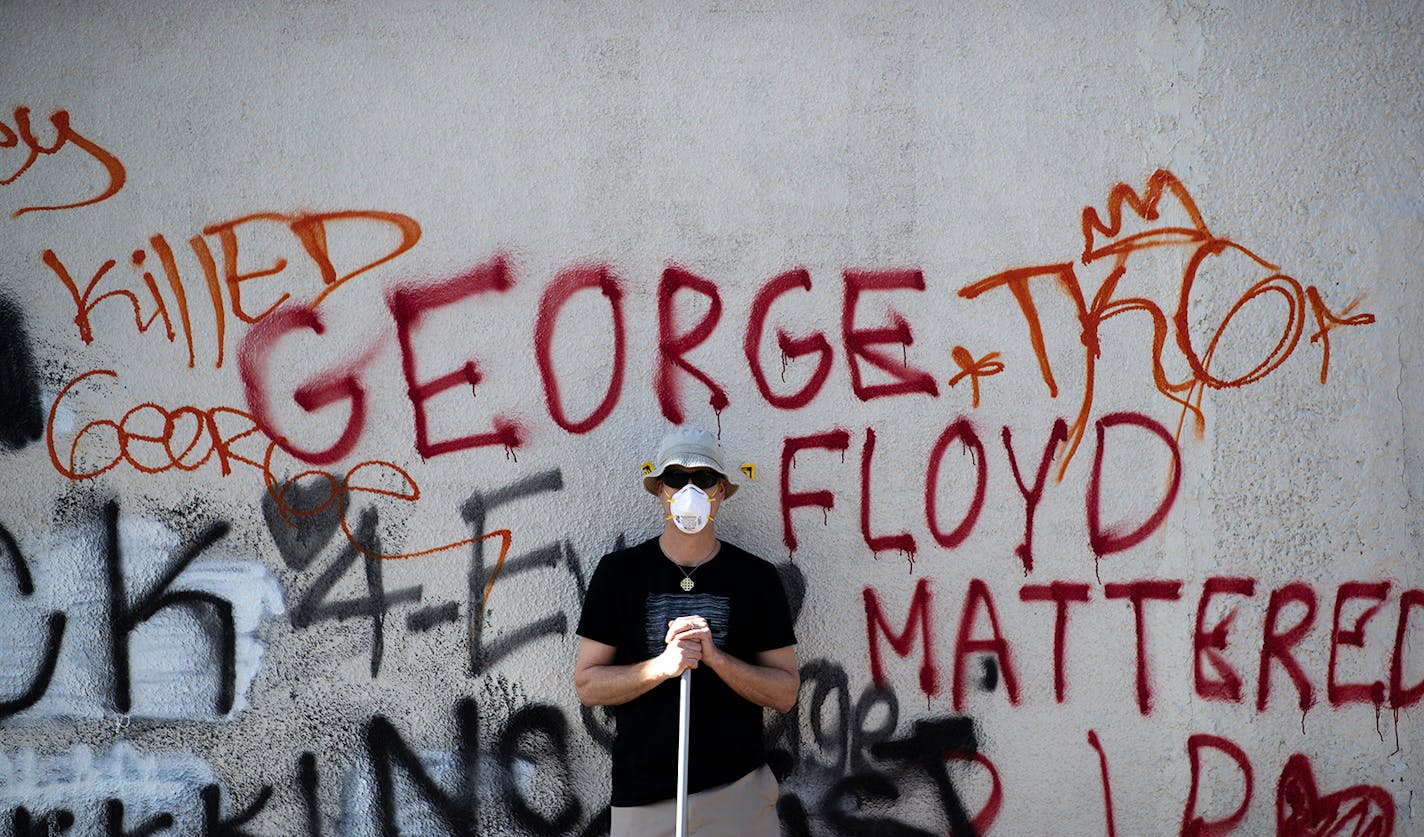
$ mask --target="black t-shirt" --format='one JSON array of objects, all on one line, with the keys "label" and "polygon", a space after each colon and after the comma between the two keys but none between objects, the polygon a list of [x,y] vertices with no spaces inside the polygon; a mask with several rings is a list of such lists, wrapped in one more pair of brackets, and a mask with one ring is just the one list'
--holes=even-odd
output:
[{"label": "black t-shirt", "polygon": [[[602,558],[590,581],[577,631],[578,635],[617,648],[614,665],[635,664],[663,653],[668,622],[678,616],[699,615],[708,621],[716,647],[746,662],[755,663],[757,653],[796,644],[785,594],[774,566],[724,541],[717,555],[693,571],[694,590],[682,592],[683,572],[663,554],[656,538]],[[613,707],[617,731],[613,748],[613,806],[640,806],[676,796],[680,685],[674,677],[627,703]],[[689,747],[689,793],[734,781],[765,763],[762,735],[762,708],[736,694],[710,667],[702,665],[692,671]]]}]

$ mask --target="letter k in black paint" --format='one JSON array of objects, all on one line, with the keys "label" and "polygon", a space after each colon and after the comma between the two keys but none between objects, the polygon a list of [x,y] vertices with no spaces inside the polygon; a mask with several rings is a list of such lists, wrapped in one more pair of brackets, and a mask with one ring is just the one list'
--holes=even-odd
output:
[{"label": "letter k in black paint", "polygon": [[105,504],[104,514],[106,565],[109,583],[111,655],[114,689],[114,707],[121,713],[129,713],[131,706],[129,635],[140,625],[165,608],[185,607],[197,618],[217,645],[219,679],[216,709],[218,714],[225,715],[232,709],[236,684],[236,634],[232,604],[214,593],[194,590],[167,591],[169,587],[189,564],[210,547],[226,536],[230,528],[224,521],[211,524],[191,543],[181,546],[159,580],[130,604],[125,582],[118,527],[119,505],[111,500]]}]

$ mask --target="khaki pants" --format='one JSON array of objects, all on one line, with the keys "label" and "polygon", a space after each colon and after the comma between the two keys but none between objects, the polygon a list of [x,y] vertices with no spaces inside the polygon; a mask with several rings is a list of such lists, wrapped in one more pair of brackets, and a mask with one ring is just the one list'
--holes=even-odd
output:
[{"label": "khaki pants", "polygon": [[[779,792],[776,780],[767,765],[762,767],[731,783],[691,794],[688,800],[689,835],[697,837],[780,837],[780,826],[776,808]],[[671,799],[636,807],[611,807],[611,837],[674,837],[676,824],[676,799]]]}]

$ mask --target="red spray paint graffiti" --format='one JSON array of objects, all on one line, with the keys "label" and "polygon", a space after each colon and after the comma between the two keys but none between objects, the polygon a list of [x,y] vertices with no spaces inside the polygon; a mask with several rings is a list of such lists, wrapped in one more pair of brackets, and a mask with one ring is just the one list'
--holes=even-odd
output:
[{"label": "red spray paint graffiti", "polygon": [[[596,428],[613,412],[622,391],[626,358],[626,340],[622,302],[623,294],[622,288],[606,266],[568,270],[549,285],[540,301],[535,329],[535,342],[539,370],[550,415],[560,428],[572,434],[585,434]],[[612,316],[614,347],[612,370],[604,397],[588,416],[580,420],[572,420],[566,414],[552,354],[559,313],[574,294],[586,289],[597,289],[609,302]]]},{"label": "red spray paint graffiti", "polygon": [[[1284,837],[1393,837],[1395,801],[1384,788],[1361,784],[1322,797],[1310,761],[1304,754],[1296,753],[1286,761],[1277,784],[1275,803],[1276,835]],[[1249,755],[1238,743],[1221,736],[1199,733],[1190,735],[1185,745],[1189,764],[1188,788],[1179,833],[1183,837],[1218,837],[1240,831],[1246,824],[1255,789],[1255,768]],[[1104,818],[1107,837],[1117,834],[1107,754],[1095,730],[1087,731],[1088,744],[1097,752],[1105,803]],[[1204,777],[1210,775],[1211,794],[1202,794]]]},{"label": "red spray paint graffiti", "polygon": [[1289,759],[1283,769],[1277,786],[1276,809],[1277,837],[1330,837],[1334,835],[1357,837],[1390,837],[1394,834],[1395,801],[1383,788],[1367,785],[1358,785],[1324,796],[1320,794],[1309,759],[1304,754],[1296,754]]},{"label": "red spray paint graffiti", "polygon": [[907,657],[913,649],[915,624],[919,625],[922,651],[919,686],[924,694],[932,697],[939,692],[938,671],[935,663],[932,609],[932,600],[927,579],[921,578],[916,586],[909,607],[904,629],[897,632],[891,626],[873,589],[868,587],[862,592],[867,624],[867,640],[872,678],[878,687],[887,683],[877,635],[883,633],[897,655]]},{"label": "red spray paint graffiti", "polygon": [[1067,634],[1071,603],[1085,603],[1089,601],[1089,584],[1056,581],[1046,585],[1027,585],[1020,589],[1020,600],[1027,602],[1039,602],[1052,601],[1054,605],[1054,637],[1053,648],[1054,670],[1054,692],[1056,703],[1064,702],[1066,690],[1066,678],[1064,662],[1067,646]]},{"label": "red spray paint graffiti", "polygon": [[[1405,648],[1412,640],[1407,627],[1413,610],[1424,607],[1424,591],[1409,589],[1400,594],[1388,674],[1368,683],[1340,683],[1335,661],[1310,672],[1301,659],[1323,659],[1330,648],[1357,647],[1367,659],[1381,658],[1390,639],[1384,630],[1369,635],[1366,623],[1395,601],[1388,597],[1388,583],[1349,581],[1335,586],[1337,609],[1362,598],[1374,602],[1351,629],[1312,632],[1316,589],[1303,582],[1288,583],[1274,590],[1261,624],[1256,712],[1265,713],[1270,705],[1270,675],[1276,664],[1286,668],[1300,696],[1299,709],[1313,706],[1315,684],[1334,682],[1337,708],[1359,703],[1403,709],[1424,700],[1424,677],[1410,684],[1405,681],[1421,675],[1404,671]],[[1131,605],[1131,625],[1121,621],[1108,629],[1113,636],[1134,635],[1133,671],[1120,676],[1097,669],[1098,680],[1134,684],[1123,700],[1131,700],[1144,717],[1153,714],[1153,663],[1178,654],[1191,656],[1192,693],[1204,700],[1248,704],[1242,685],[1245,679],[1220,653],[1226,649],[1238,615],[1235,611],[1207,628],[1205,614],[1212,602],[1225,595],[1252,596],[1257,583],[1254,579],[1211,577],[1203,582],[1194,607],[1183,611],[1176,603],[1186,598],[1183,580],[1145,579],[1104,585],[1102,602],[1124,601]],[[979,578],[968,581],[958,612],[936,605],[932,579],[920,578],[909,601],[903,629],[896,630],[897,618],[882,607],[880,593],[868,586],[863,589],[868,654],[875,683],[889,683],[879,642],[882,634],[899,657],[910,657],[917,632],[921,640],[919,688],[928,698],[938,694],[938,662],[935,658],[936,621],[946,618],[958,621],[954,658],[954,708],[957,713],[966,705],[969,662],[974,658],[993,659],[1011,705],[1019,705],[1022,692],[1013,661],[1015,645],[1030,628],[1000,618],[989,585]],[[1024,584],[1016,593],[1022,602],[1052,603],[1053,664],[1052,701],[1067,703],[1074,648],[1101,646],[1104,634],[1070,645],[1067,639],[1072,613],[1098,609],[1085,582],[1054,581],[1048,584]],[[1177,619],[1183,628],[1149,640],[1146,621],[1150,609],[1155,620]],[[1294,625],[1279,630],[1280,612],[1289,604],[1306,612]],[[1319,653],[1304,658],[1293,651],[1304,643],[1313,643]],[[1192,637],[1186,644],[1172,641],[1178,634]]]},{"label": "red spray paint graffiti", "polygon": [[[1195,693],[1206,700],[1219,700],[1239,703],[1242,698],[1242,680],[1223,655],[1228,643],[1228,632],[1237,614],[1234,609],[1208,631],[1204,629],[1205,616],[1213,597],[1219,595],[1236,595],[1250,597],[1255,594],[1255,579],[1210,577],[1205,580],[1197,611],[1194,638],[1193,667]],[[1217,676],[1213,679],[1209,677],[1201,665],[1205,659]]]},{"label": "red spray paint graffiti", "polygon": [[[1254,790],[1254,780],[1250,759],[1238,745],[1226,738],[1207,734],[1196,734],[1189,737],[1187,747],[1190,764],[1190,788],[1184,811],[1181,832],[1182,837],[1214,837],[1230,833],[1246,816]],[[1241,773],[1243,791],[1242,798],[1237,808],[1230,813],[1213,820],[1208,820],[1197,810],[1201,767],[1201,751],[1207,748],[1214,750],[1233,761]]]},{"label": "red spray paint graffiti", "polygon": [[[674,424],[682,424],[685,418],[680,399],[680,380],[675,373],[679,369],[704,385],[710,393],[709,403],[715,413],[720,414],[730,403],[726,391],[704,371],[692,365],[685,355],[708,339],[721,318],[722,303],[716,284],[672,264],[664,270],[657,292],[659,333],[657,367],[654,380],[654,387],[663,415]],[[707,300],[708,308],[699,321],[689,329],[681,332],[676,321],[676,296],[685,291],[698,294]]]},{"label": "red spray paint graffiti", "polygon": [[[1097,448],[1085,495],[1089,544],[1098,558],[1133,548],[1161,529],[1176,499],[1181,469],[1180,453],[1169,431],[1151,419],[1136,413],[1112,413],[1097,421]],[[983,509],[988,472],[984,446],[971,421],[960,417],[948,425],[932,447],[926,463],[925,496],[926,525],[936,543],[948,549],[957,548],[969,538]],[[1169,486],[1155,507],[1141,522],[1129,528],[1121,523],[1106,527],[1102,522],[1104,454],[1110,444],[1108,430],[1121,426],[1144,428],[1161,441],[1170,457],[1169,471],[1160,479]],[[798,542],[791,519],[793,510],[812,506],[827,512],[835,506],[835,493],[829,489],[808,491],[792,490],[791,474],[797,454],[810,448],[844,452],[850,447],[849,432],[838,430],[829,433],[788,438],[783,442],[781,500],[784,544],[794,553]],[[1066,438],[1066,423],[1059,418],[1051,428],[1031,486],[1022,478],[1008,425],[1003,427],[1002,438],[1008,462],[1024,502],[1024,536],[1015,551],[1027,576],[1034,568],[1032,549],[1035,511],[1043,496],[1054,449]],[[959,523],[946,533],[939,514],[940,474],[947,451],[956,440],[972,455],[977,467],[972,499]],[[878,437],[873,429],[867,428],[861,459],[860,482],[860,518],[862,537],[872,553],[896,549],[913,557],[918,545],[911,533],[873,534],[871,466]],[[1136,468],[1130,478],[1143,479],[1142,468]]]},{"label": "red spray paint graffiti", "polygon": [[806,337],[794,338],[781,329],[777,329],[777,344],[782,356],[783,380],[786,363],[814,353],[817,358],[816,368],[801,389],[786,396],[774,392],[767,378],[760,359],[761,341],[771,304],[796,287],[810,292],[812,286],[811,277],[804,268],[797,268],[770,279],[757,294],[751,306],[744,342],[744,350],[750,371],[759,391],[768,404],[783,410],[799,409],[808,405],[820,391],[831,369],[833,352],[824,335],[818,332]]},{"label": "red spray paint graffiti", "polygon": [[430,440],[425,403],[434,396],[449,389],[466,385],[473,389],[482,380],[478,365],[474,360],[467,360],[462,367],[426,382],[417,381],[415,352],[411,338],[427,312],[455,304],[474,295],[489,292],[504,292],[513,284],[504,258],[498,258],[433,287],[423,287],[418,290],[399,288],[389,294],[388,303],[396,325],[408,395],[414,411],[416,450],[422,457],[429,458],[452,452],[491,445],[501,445],[509,450],[521,445],[522,435],[517,423],[501,416],[494,416],[491,430],[438,441]]},{"label": "red spray paint graffiti", "polygon": [[[844,302],[842,308],[842,331],[851,377],[853,393],[863,402],[876,398],[919,392],[932,396],[938,395],[934,377],[895,358],[877,347],[889,345],[909,346],[914,342],[910,326],[900,314],[891,311],[891,325],[868,329],[855,326],[855,313],[862,293],[873,291],[890,291],[900,289],[922,291],[926,288],[923,275],[919,270],[845,270],[844,275]],[[865,382],[862,361],[894,379],[893,383],[870,384]]]}]

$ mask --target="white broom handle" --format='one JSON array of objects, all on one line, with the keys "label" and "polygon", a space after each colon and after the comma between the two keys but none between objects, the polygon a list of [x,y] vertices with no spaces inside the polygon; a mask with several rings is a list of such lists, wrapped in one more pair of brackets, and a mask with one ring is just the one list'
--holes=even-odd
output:
[{"label": "white broom handle", "polygon": [[676,810],[677,821],[675,831],[676,837],[688,837],[688,792],[691,673],[690,669],[683,671],[680,677],[680,710]]}]

